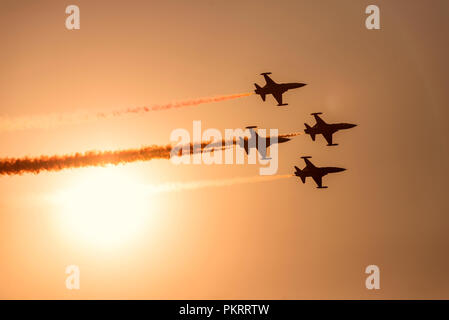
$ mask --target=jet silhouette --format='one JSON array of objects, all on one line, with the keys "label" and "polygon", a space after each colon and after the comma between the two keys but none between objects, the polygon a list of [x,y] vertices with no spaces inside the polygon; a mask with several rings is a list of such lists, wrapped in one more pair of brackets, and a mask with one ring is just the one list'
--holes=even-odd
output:
[{"label": "jet silhouette", "polygon": [[[266,158],[266,150],[271,144],[272,143],[270,137],[265,137],[266,141],[264,150],[260,150],[259,141],[259,136],[255,130],[254,129],[258,127],[256,126],[249,126],[245,128],[250,130],[251,136],[250,138],[246,137],[240,137],[239,145],[245,149],[247,156],[249,153],[249,143],[251,138],[252,145],[254,145],[256,149],[262,157],[263,159],[268,160],[271,158]],[[282,137],[277,137],[277,143],[283,143],[291,140],[290,138]]]},{"label": "jet silhouette", "polygon": [[323,113],[321,112],[317,112],[319,113],[314,113],[310,114],[315,117],[316,123],[312,128],[306,122],[305,125],[306,129],[304,131],[305,133],[310,135],[312,140],[315,141],[315,136],[321,133],[328,143],[327,146],[335,146],[339,144],[333,144],[332,140],[332,135],[339,130],[348,129],[352,128],[356,126],[355,124],[343,123],[328,124],[318,116]]},{"label": "jet silhouette", "polygon": [[307,166],[302,170],[295,166],[296,171],[295,172],[295,176],[300,177],[303,183],[307,182],[306,181],[306,177],[312,177],[316,183],[318,188],[327,188],[327,186],[322,186],[322,177],[330,173],[334,173],[339,172],[346,170],[345,168],[331,167],[317,167],[308,160],[311,156],[304,156],[300,158],[303,158]]},{"label": "jet silhouette", "polygon": [[256,88],[255,93],[261,96],[262,100],[265,101],[267,94],[272,94],[278,103],[278,106],[282,106],[289,105],[282,102],[282,94],[288,90],[302,87],[307,84],[301,83],[287,83],[279,84],[275,82],[268,76],[272,72],[261,73],[265,78],[266,84],[264,87],[260,87],[259,85],[255,83]]}]

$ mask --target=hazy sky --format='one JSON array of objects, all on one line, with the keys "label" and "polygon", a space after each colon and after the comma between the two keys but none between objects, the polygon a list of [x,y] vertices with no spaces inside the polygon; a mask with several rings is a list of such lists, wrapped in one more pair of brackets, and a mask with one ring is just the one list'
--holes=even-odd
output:
[{"label": "hazy sky", "polygon": [[[335,134],[336,147],[327,147],[320,136],[315,143],[306,135],[279,146],[279,174],[292,174],[294,165],[304,166],[299,156],[310,155],[317,166],[340,166],[349,170],[323,178],[329,189],[317,190],[312,180],[303,185],[297,178],[148,195],[148,186],[166,183],[257,176],[258,165],[174,165],[164,159],[115,167],[78,169],[36,175],[0,176],[0,298],[12,298],[263,299],[346,298],[449,298],[448,215],[447,191],[449,150],[448,102],[449,4],[447,0],[421,1],[400,0],[240,1],[24,1],[0,0],[0,117],[24,117],[84,111],[111,110],[209,96],[250,92],[256,83],[264,84],[260,72],[272,71],[274,79],[281,82],[304,82],[309,85],[283,95],[290,106],[279,108],[270,96],[264,104],[257,95],[229,101],[47,129],[0,132],[0,158],[133,148],[153,144],[166,145],[174,128],[192,129],[192,120],[201,120],[204,128],[239,128],[251,125],[279,129],[280,133],[295,132],[314,122],[309,113],[322,111],[327,121],[358,123],[357,128]],[[372,263],[381,269],[381,291],[365,290],[365,268]],[[381,30],[365,29],[365,7],[376,3],[381,9]],[[81,9],[81,29],[69,31],[65,27],[65,8],[74,3]],[[66,290],[65,267],[78,264],[81,272],[81,290]]]}]

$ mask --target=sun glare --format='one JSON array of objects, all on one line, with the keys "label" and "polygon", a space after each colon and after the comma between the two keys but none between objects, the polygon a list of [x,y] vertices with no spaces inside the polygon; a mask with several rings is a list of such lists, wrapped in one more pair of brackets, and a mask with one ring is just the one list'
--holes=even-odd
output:
[{"label": "sun glare", "polygon": [[150,215],[149,198],[143,185],[137,175],[131,175],[120,167],[109,167],[88,169],[67,189],[59,193],[56,198],[58,205],[57,214],[62,225],[62,232],[75,241],[84,241],[88,245],[96,245],[109,247],[115,249],[124,245],[135,239],[142,233],[144,228],[148,229]]}]

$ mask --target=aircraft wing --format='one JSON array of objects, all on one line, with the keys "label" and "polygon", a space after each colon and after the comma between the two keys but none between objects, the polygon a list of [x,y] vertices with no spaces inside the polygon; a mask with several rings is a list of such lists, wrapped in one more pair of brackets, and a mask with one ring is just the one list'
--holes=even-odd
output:
[{"label": "aircraft wing", "polygon": [[257,148],[256,148],[262,158],[263,159],[268,160],[266,159],[270,159],[272,158],[267,158],[267,148],[264,148],[261,150]]},{"label": "aircraft wing", "polygon": [[320,118],[318,114],[313,114],[314,117],[318,125],[319,124],[326,124],[325,121]]},{"label": "aircraft wing", "polygon": [[264,78],[265,78],[266,84],[272,84],[276,83],[267,75],[269,74],[263,74]]},{"label": "aircraft wing", "polygon": [[306,166],[311,167],[315,167],[313,163],[309,160],[308,159],[307,157],[303,158],[304,162],[305,160]]},{"label": "aircraft wing", "polygon": [[330,133],[323,133],[324,138],[325,138],[329,145],[332,145],[332,134]]},{"label": "aircraft wing", "polygon": [[312,177],[313,179],[316,183],[319,188],[322,188],[322,176],[314,176]]},{"label": "aircraft wing", "polygon": [[282,105],[283,104],[282,99],[283,101],[282,96],[282,94],[280,93],[273,93],[273,97],[275,98],[279,105]]}]

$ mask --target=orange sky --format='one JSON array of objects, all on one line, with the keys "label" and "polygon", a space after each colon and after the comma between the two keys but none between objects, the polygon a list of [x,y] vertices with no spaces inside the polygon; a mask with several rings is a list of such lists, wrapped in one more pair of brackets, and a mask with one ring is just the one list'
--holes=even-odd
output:
[{"label": "orange sky", "polygon": [[[280,134],[302,130],[304,122],[313,123],[310,113],[321,111],[327,121],[357,123],[359,127],[334,135],[339,147],[328,148],[320,137],[315,143],[306,135],[279,146],[279,174],[291,174],[295,165],[303,166],[298,156],[311,155],[316,165],[346,167],[348,171],[323,178],[329,189],[317,190],[311,181],[304,185],[294,178],[151,194],[151,186],[172,182],[186,182],[256,176],[260,167],[252,165],[174,165],[163,159],[117,167],[77,169],[36,175],[0,176],[0,298],[62,298],[212,299],[393,298],[448,298],[449,278],[446,187],[448,175],[448,67],[449,45],[447,39],[449,5],[446,0],[423,1],[335,1],[331,0],[309,1],[19,1],[0,1],[0,117],[19,117],[52,114],[112,110],[251,91],[254,83],[264,84],[260,72],[272,71],[273,79],[283,82],[303,82],[309,85],[283,95],[289,106],[278,109],[270,96],[265,104],[256,96],[196,106],[45,129],[0,132],[0,158],[62,154],[92,150],[114,150],[169,143],[170,132],[178,127],[192,130],[192,120],[201,120],[204,128],[240,128],[250,125],[279,129]],[[365,6],[376,3],[381,8],[381,31],[368,31],[365,27]],[[365,266],[376,264],[381,268],[381,290],[376,292],[365,290]],[[65,28],[65,6],[76,3],[81,9],[81,30],[69,31]],[[70,291],[65,288],[65,266],[77,264],[81,271],[81,290]]]}]

